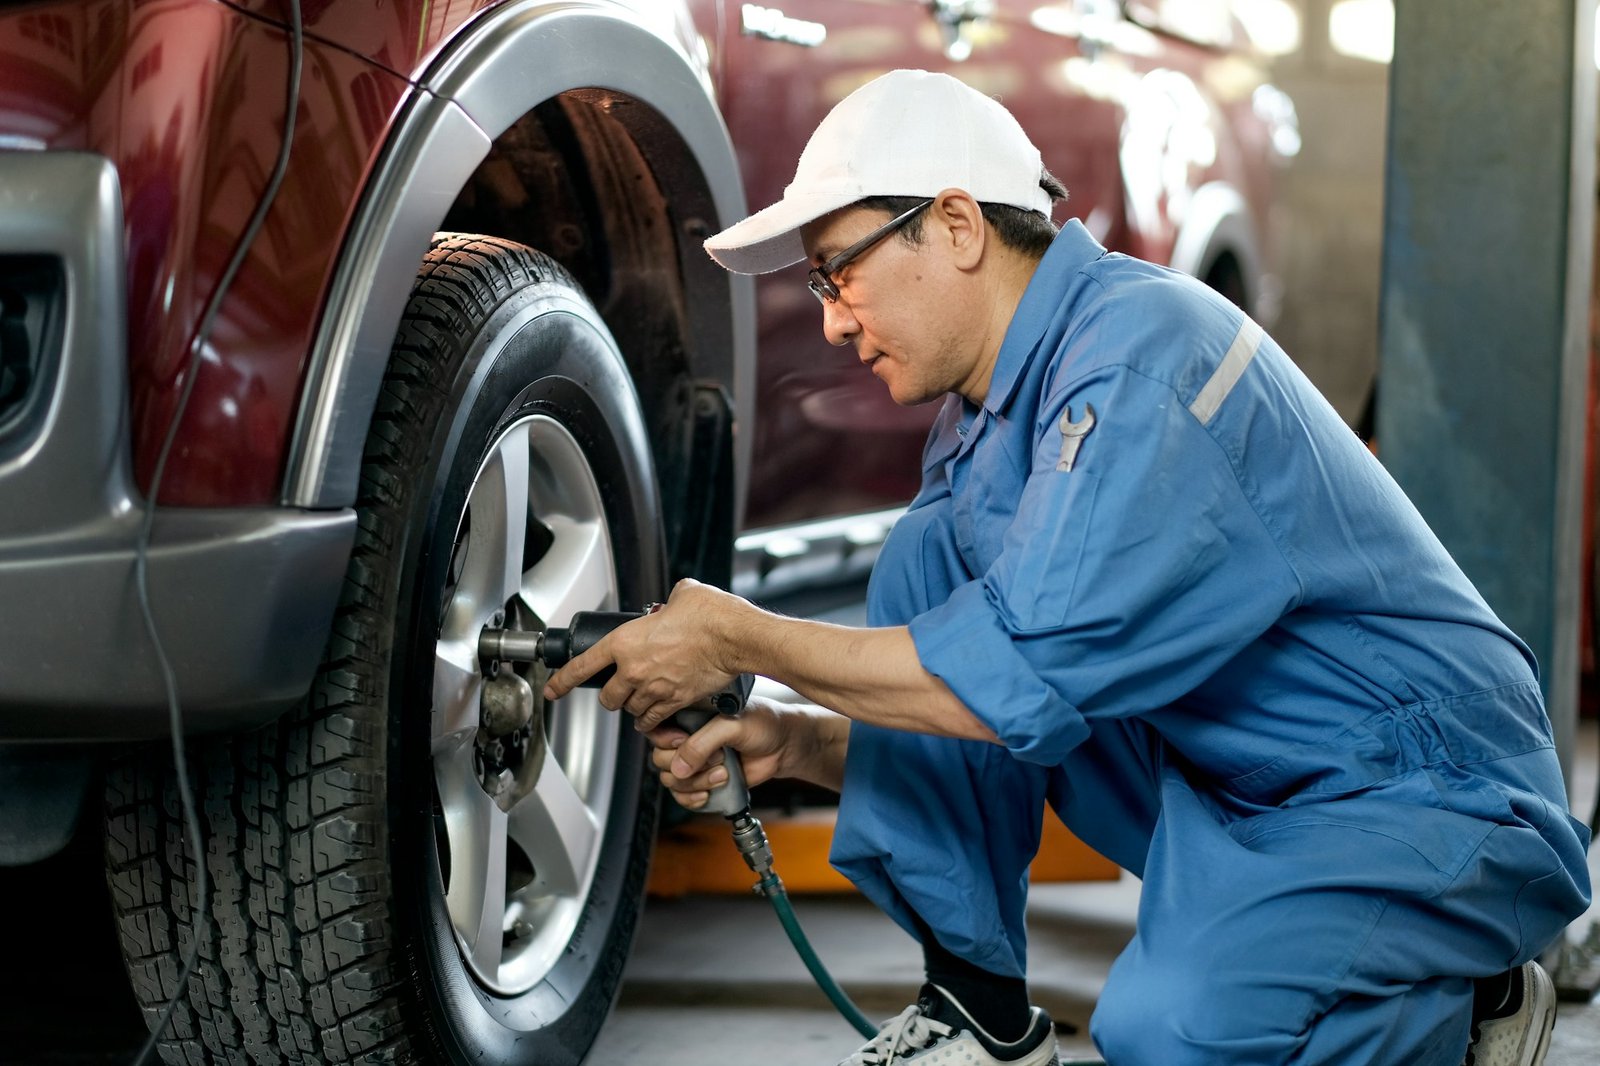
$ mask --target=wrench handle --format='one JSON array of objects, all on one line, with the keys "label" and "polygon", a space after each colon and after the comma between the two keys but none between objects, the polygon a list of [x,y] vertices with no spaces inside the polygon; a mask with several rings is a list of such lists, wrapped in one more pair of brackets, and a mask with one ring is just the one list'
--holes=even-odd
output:
[{"label": "wrench handle", "polygon": [[[730,819],[749,809],[750,801],[749,791],[738,752],[730,747],[724,747],[724,765],[728,773],[728,781],[712,790],[702,811],[718,813]],[[706,706],[697,705],[680,710],[674,717],[681,726],[692,734],[710,722],[719,713]],[[744,705],[742,697],[735,712]]]}]

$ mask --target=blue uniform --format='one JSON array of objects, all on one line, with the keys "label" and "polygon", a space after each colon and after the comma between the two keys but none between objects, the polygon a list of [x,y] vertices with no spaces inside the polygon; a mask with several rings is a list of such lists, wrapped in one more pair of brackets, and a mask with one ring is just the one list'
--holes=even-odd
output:
[{"label": "blue uniform", "polygon": [[1530,652],[1493,614],[1392,480],[1273,341],[1237,309],[1189,277],[1104,250],[1074,221],[1049,248],[1012,319],[983,405],[949,397],[925,448],[922,489],[886,544],[869,588],[869,623],[909,626],[921,661],[1001,738],[1003,747],[853,725],[832,861],[909,931],[914,910],[948,949],[998,974],[1024,974],[1026,877],[1047,801],[1080,838],[1144,880],[1136,936],[1111,970],[1091,1031],[1110,1063],[1459,1063],[1467,1041],[1472,977],[1496,974],[1539,953],[1589,902],[1585,827],[1570,817]]}]

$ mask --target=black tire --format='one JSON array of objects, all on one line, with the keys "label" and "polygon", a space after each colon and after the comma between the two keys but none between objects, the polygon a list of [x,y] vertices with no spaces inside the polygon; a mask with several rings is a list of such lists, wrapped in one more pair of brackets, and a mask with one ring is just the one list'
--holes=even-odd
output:
[{"label": "black tire", "polygon": [[[193,758],[212,893],[210,912],[194,922],[192,869],[173,780],[157,753],[113,769],[108,782],[107,863],[124,955],[146,1021],[152,1024],[176,984],[185,951],[198,934],[201,956],[159,1049],[167,1063],[257,1062],[574,1064],[582,1059],[612,1006],[642,901],[660,794],[646,774],[642,739],[616,715],[568,699],[538,711],[527,733],[492,739],[476,725],[473,697],[454,701],[443,662],[476,626],[496,623],[489,593],[504,576],[527,588],[558,538],[545,507],[552,451],[565,471],[590,474],[584,496],[609,540],[611,602],[579,606],[635,607],[664,593],[660,508],[639,402],[615,344],[574,282],[547,257],[499,239],[440,234],[427,256],[398,338],[365,451],[356,543],[324,664],[306,705],[258,733],[199,745]],[[518,544],[513,493],[505,535],[475,538],[471,514],[494,514],[478,474],[511,469],[525,434],[530,454],[527,519]],[[499,870],[509,887],[496,925],[492,882],[471,859],[485,825],[491,842],[500,804],[511,804]],[[554,765],[593,823],[550,810],[559,853],[532,858],[549,831],[528,804],[544,807]],[[473,570],[498,542],[523,551],[522,569]],[[510,620],[526,626],[555,625],[519,594],[509,601]],[[598,765],[577,770],[576,744]]]}]

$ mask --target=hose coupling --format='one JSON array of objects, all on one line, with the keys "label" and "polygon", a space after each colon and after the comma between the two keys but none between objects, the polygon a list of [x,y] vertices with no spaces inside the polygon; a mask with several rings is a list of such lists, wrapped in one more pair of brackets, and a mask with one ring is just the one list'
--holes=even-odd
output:
[{"label": "hose coupling", "polygon": [[760,877],[765,878],[772,873],[774,862],[770,846],[760,821],[746,808],[731,818],[733,839],[740,854],[750,869]]}]

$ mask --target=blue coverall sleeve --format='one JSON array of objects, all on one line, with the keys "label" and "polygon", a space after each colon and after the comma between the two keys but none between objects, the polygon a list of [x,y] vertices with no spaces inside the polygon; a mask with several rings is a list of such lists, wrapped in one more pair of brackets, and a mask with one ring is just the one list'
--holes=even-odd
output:
[{"label": "blue coverall sleeve", "polygon": [[[910,629],[920,658],[1020,759],[1052,765],[1086,737],[1095,718],[1137,715],[1170,705],[1198,685],[1296,605],[1301,585],[1274,541],[1266,520],[1243,490],[1229,455],[1170,386],[1124,366],[1110,366],[1061,384],[1039,406],[1031,468],[998,556],[983,577],[958,588],[944,604],[913,619]],[[1062,452],[1061,417],[1068,408],[1076,421],[1091,403],[1097,417],[1069,471],[1057,469]]]}]

